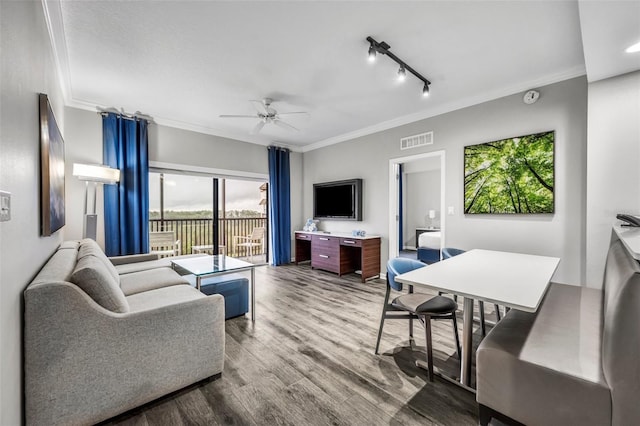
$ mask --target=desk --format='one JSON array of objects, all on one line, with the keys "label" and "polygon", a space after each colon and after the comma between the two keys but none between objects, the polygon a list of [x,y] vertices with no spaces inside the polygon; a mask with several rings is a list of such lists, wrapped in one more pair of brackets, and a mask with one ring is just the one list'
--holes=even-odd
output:
[{"label": "desk", "polygon": [[546,292],[550,280],[558,266],[560,258],[475,249],[446,260],[396,276],[396,280],[405,284],[428,288],[446,293],[464,296],[463,315],[462,358],[461,363],[460,382],[469,388],[471,376],[473,307],[474,299],[528,312],[536,312]]},{"label": "desk", "polygon": [[173,269],[183,270],[196,276],[196,288],[200,291],[202,279],[209,277],[237,272],[247,271],[251,271],[250,289],[251,311],[251,320],[255,322],[255,269],[256,265],[245,261],[223,255],[215,255],[211,256],[203,256],[172,260],[171,263]]},{"label": "desk", "polygon": [[325,270],[336,273],[340,276],[344,274],[359,271],[363,283],[368,279],[380,275],[380,254],[381,238],[377,236],[370,236],[360,237],[344,234],[295,231],[295,263],[310,260],[312,268]]}]

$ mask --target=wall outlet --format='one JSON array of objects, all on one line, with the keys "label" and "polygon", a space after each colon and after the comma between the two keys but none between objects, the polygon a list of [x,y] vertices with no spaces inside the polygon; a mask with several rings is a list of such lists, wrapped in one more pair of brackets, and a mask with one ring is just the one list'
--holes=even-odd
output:
[{"label": "wall outlet", "polygon": [[454,206],[448,206],[448,215],[454,215],[455,213]]},{"label": "wall outlet", "polygon": [[0,222],[10,221],[11,217],[11,193],[4,191],[0,191]]}]

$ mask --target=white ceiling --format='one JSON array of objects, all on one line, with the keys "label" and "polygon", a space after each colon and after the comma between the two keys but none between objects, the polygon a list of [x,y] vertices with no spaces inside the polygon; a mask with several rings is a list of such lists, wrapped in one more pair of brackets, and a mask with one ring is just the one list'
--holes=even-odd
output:
[{"label": "white ceiling", "polygon": [[[277,143],[298,150],[307,150],[580,75],[586,74],[582,38],[592,37],[589,31],[619,32],[615,22],[601,22],[596,30],[580,28],[580,19],[602,13],[578,7],[578,2],[544,1],[495,2],[483,1],[434,2],[364,1],[222,1],[44,1],[67,105],[90,109],[111,107],[150,115],[158,123],[261,144]],[[257,137],[248,134],[258,120],[218,118],[219,114],[251,114],[255,111],[248,100],[271,97],[278,112],[305,110],[310,115],[287,117],[287,121],[301,130],[293,133],[268,124]],[[432,82],[430,98],[421,97],[422,84],[410,74],[403,84],[394,79],[398,67],[389,57],[379,57],[375,64],[367,62],[367,35],[391,44],[391,51]]]}]

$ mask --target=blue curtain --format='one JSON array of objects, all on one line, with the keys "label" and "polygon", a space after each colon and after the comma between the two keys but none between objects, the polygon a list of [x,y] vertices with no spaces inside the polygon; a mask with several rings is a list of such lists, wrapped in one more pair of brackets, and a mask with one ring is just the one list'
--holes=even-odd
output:
[{"label": "blue curtain", "polygon": [[402,173],[403,169],[403,164],[398,164],[398,214],[399,218],[398,223],[398,233],[399,251],[403,251],[403,177]]},{"label": "blue curtain", "polygon": [[272,238],[271,265],[280,265],[290,263],[291,257],[291,230],[290,207],[290,167],[289,150],[277,147],[269,146],[268,151],[269,173],[269,199],[270,225]]},{"label": "blue curtain", "polygon": [[130,119],[113,113],[103,114],[103,154],[105,164],[111,167],[121,169],[120,182],[116,185],[104,185],[105,232],[105,251],[108,256],[124,255],[145,253],[149,251],[148,231],[149,225],[148,176],[148,150],[147,121],[142,119]]}]

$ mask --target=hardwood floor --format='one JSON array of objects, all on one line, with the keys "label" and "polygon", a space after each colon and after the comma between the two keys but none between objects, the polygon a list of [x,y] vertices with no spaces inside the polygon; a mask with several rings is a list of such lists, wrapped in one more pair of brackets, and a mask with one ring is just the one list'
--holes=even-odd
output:
[{"label": "hardwood floor", "polygon": [[[373,354],[385,288],[384,281],[377,279],[362,284],[357,274],[340,278],[333,274],[312,269],[307,265],[277,267],[265,266],[256,269],[256,321],[253,325],[247,316],[227,320],[225,367],[220,380],[195,385],[111,420],[106,424],[131,425],[438,425],[477,425],[475,395],[437,377],[433,383],[428,382],[425,372],[414,365],[416,357],[424,358],[424,332],[420,324],[415,325],[415,344],[411,347],[408,337],[408,321],[391,319],[385,323],[380,355]],[[436,366],[454,372],[459,368],[450,321],[433,321],[434,358]]]}]

